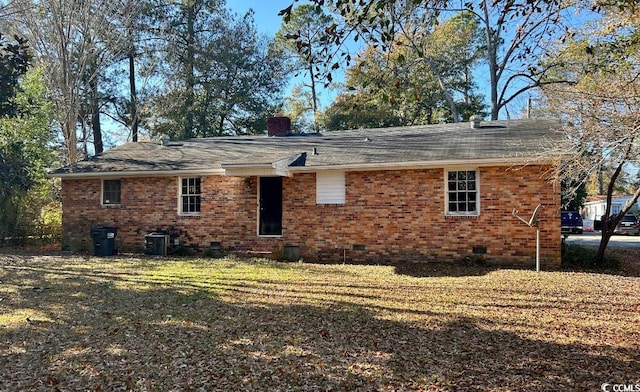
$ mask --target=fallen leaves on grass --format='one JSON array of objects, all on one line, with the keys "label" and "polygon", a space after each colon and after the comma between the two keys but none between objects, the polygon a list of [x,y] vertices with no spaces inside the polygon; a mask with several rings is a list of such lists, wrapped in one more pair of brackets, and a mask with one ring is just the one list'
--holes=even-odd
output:
[{"label": "fallen leaves on grass", "polygon": [[339,265],[286,264],[263,261],[158,259],[0,256],[0,390],[184,391],[189,390],[443,390],[597,390],[603,382],[640,384],[639,346],[640,336],[640,278],[586,273],[546,272],[465,267],[468,271],[433,265],[420,277],[399,274],[393,267]]}]

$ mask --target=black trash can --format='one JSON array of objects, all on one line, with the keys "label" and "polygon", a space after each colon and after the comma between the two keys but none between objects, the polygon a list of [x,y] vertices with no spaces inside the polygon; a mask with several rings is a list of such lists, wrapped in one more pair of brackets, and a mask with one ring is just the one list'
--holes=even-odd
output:
[{"label": "black trash can", "polygon": [[99,226],[93,226],[90,231],[94,247],[94,256],[110,256],[116,254],[115,243],[115,239],[117,235],[117,227]]}]

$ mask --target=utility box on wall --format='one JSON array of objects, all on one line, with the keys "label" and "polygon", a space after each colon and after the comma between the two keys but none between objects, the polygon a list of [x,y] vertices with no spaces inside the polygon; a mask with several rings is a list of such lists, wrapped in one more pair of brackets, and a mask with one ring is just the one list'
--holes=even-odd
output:
[{"label": "utility box on wall", "polygon": [[283,249],[283,259],[289,261],[298,261],[300,258],[300,250],[299,246],[285,245]]},{"label": "utility box on wall", "polygon": [[170,238],[168,234],[154,232],[149,234],[145,235],[145,254],[150,255],[157,255],[166,256]]}]

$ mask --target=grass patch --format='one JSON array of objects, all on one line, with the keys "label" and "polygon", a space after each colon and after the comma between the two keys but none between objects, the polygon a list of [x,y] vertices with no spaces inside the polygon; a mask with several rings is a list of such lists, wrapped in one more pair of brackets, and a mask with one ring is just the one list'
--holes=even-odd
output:
[{"label": "grass patch", "polygon": [[431,265],[405,270],[386,266],[325,265],[232,260],[104,257],[0,256],[0,389],[5,390],[398,390],[598,390],[603,382],[640,384],[637,357],[640,338],[640,278],[573,272],[548,272]]}]

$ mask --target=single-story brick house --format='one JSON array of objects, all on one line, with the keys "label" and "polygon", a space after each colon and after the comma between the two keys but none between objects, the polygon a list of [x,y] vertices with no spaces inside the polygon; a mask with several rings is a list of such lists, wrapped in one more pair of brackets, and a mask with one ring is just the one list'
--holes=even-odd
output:
[{"label": "single-story brick house", "polygon": [[279,117],[270,121],[269,135],[129,143],[51,173],[62,180],[64,247],[73,250],[91,250],[90,228],[94,225],[117,226],[116,247],[122,251],[143,252],[146,233],[167,231],[175,242],[204,252],[213,245],[227,252],[271,252],[282,255],[283,248],[306,261],[395,263],[401,261],[437,261],[458,260],[479,255],[490,260],[531,264],[535,259],[535,231],[515,218],[511,212],[517,208],[522,216],[532,213],[538,204],[543,205],[539,217],[541,232],[541,262],[559,265],[561,245],[559,217],[560,189],[548,180],[551,159],[540,158],[544,148],[562,136],[553,120],[531,119],[356,130],[305,135],[285,133],[287,121]]}]

